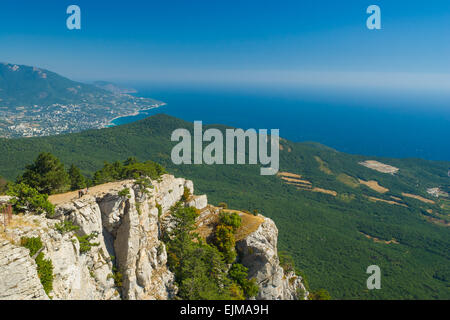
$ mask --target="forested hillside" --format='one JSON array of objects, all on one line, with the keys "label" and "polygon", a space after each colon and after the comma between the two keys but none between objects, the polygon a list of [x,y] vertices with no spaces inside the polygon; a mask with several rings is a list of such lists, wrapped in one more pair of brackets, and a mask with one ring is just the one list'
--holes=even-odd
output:
[{"label": "forested hillside", "polygon": [[[157,115],[138,122],[117,127],[49,137],[24,139],[0,139],[0,175],[12,181],[40,152],[51,152],[67,165],[74,164],[90,177],[105,162],[123,161],[133,156],[142,161],[152,160],[162,164],[171,173],[193,179],[199,193],[207,193],[211,203],[227,202],[230,207],[261,212],[275,221],[279,229],[279,247],[293,256],[296,265],[306,276],[312,289],[326,288],[334,298],[354,298],[450,299],[449,226],[450,202],[448,196],[450,180],[448,173],[450,162],[435,162],[416,159],[388,159],[345,154],[315,143],[294,143],[282,139],[280,150],[280,176],[260,176],[259,166],[253,165],[173,165],[170,158],[171,147],[170,136],[174,129],[185,128],[192,130],[193,124],[164,115]],[[380,266],[382,273],[382,289],[370,291],[366,287],[367,267],[373,264]],[[428,190],[438,188],[439,198],[432,196]],[[394,173],[382,173],[385,169]],[[224,126],[213,126],[223,130]]]}]

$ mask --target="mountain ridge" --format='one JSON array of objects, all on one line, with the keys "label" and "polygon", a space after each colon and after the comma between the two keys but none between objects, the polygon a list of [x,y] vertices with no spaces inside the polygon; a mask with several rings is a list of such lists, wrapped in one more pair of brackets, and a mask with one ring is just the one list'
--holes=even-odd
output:
[{"label": "mountain ridge", "polygon": [[0,63],[0,137],[19,137],[46,136],[69,132],[76,132],[93,128],[107,127],[114,118],[135,114],[141,110],[160,106],[162,102],[153,99],[137,97],[117,91],[100,88],[94,85],[73,81],[54,72],[36,67],[6,63]]}]

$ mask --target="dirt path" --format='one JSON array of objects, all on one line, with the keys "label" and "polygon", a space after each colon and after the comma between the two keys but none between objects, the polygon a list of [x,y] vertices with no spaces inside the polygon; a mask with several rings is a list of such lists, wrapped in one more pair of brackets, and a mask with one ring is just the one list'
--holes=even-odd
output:
[{"label": "dirt path", "polygon": [[[100,196],[105,194],[111,191],[111,190],[115,190],[119,191],[123,189],[126,184],[132,182],[132,180],[123,180],[125,181],[107,183],[89,188],[87,196]],[[72,201],[78,199],[78,191],[68,192],[68,193],[52,195],[49,197],[49,201],[54,205],[58,205]]]}]

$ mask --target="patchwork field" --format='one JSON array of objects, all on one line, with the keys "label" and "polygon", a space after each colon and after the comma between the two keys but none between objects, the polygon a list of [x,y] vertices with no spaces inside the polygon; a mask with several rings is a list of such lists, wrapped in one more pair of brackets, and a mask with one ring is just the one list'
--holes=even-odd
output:
[{"label": "patchwork field", "polygon": [[365,161],[359,163],[359,164],[371,169],[375,170],[382,173],[394,174],[398,172],[399,170],[400,169],[395,167],[373,160],[367,160]]}]

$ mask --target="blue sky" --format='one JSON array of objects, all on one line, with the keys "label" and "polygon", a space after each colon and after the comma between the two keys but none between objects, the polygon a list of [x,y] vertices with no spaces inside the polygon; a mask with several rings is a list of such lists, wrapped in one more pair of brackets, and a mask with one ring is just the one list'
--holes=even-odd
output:
[{"label": "blue sky", "polygon": [[[326,84],[370,87],[379,86],[418,88],[450,92],[450,0],[390,0],[386,1],[378,0],[297,0],[293,1],[237,0],[150,0],[104,1],[66,0],[44,1],[2,0],[0,11],[0,61],[39,66],[78,80],[152,81],[245,82],[291,84]],[[69,31],[66,27],[66,7],[72,4],[80,5],[82,13],[82,31]],[[372,4],[380,5],[382,14],[382,30],[369,31],[366,27],[366,8]]]}]

